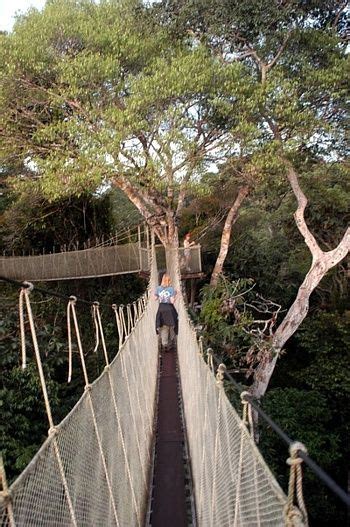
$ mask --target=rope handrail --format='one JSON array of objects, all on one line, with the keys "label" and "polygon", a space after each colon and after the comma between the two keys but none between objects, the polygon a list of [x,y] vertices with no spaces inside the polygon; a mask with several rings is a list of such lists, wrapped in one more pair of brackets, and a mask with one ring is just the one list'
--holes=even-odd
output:
[{"label": "rope handrail", "polygon": [[[72,378],[72,339],[78,349],[85,386],[83,395],[62,421],[57,426],[52,418],[33,315],[31,310],[29,297],[33,289],[32,283],[10,279],[4,280],[20,288],[20,312],[23,343],[25,330],[24,317],[28,317],[38,370],[49,423],[48,437],[30,463],[8,489],[0,493],[0,525],[26,525],[34,527],[43,522],[54,525],[133,525],[141,527],[146,511],[149,489],[150,454],[153,442],[153,418],[155,402],[158,355],[156,331],[146,331],[153,327],[157,305],[149,291],[155,288],[157,274],[155,260],[152,255],[150,281],[146,292],[137,301],[124,306],[106,305],[118,312],[117,327],[119,334],[122,324],[123,330],[113,359],[109,360],[98,302],[92,302],[40,288],[34,288],[41,293],[68,301],[66,312],[68,336],[69,365],[68,378]],[[80,301],[93,307],[95,335],[103,350],[105,367],[100,376],[91,383],[88,378],[75,304]],[[22,349],[22,365],[26,364],[25,350]],[[4,471],[0,468],[0,478]]]},{"label": "rope handrail", "polygon": [[[246,393],[225,368],[224,374],[233,386],[237,389],[239,393],[244,393],[244,399],[248,400],[250,404],[258,414],[276,433],[289,447],[296,443],[296,441],[292,440],[266,412],[261,407],[255,397],[247,392]],[[306,452],[302,450],[298,450],[298,456],[305,462],[315,475],[327,485],[329,489],[333,491],[349,508],[350,506],[350,495],[343,490],[322,468],[318,466]],[[211,351],[211,355],[218,366],[223,362]]]},{"label": "rope handrail", "polygon": [[[3,281],[13,285],[15,285],[21,288],[31,288],[40,293],[44,295],[57,297],[63,300],[68,301],[71,299],[71,295],[67,295],[43,288],[42,287],[38,287],[31,282],[25,281],[20,281],[8,278],[0,275],[0,281]],[[93,307],[97,301],[91,301],[87,300],[77,297],[75,297],[77,303],[82,303]],[[101,303],[100,301],[99,304],[100,306],[109,307],[113,307],[113,304]]]}]

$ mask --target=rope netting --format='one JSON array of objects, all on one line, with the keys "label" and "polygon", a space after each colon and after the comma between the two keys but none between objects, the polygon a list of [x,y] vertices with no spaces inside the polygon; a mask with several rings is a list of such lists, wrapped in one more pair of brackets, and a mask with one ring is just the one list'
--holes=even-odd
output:
[{"label": "rope netting", "polygon": [[[212,370],[205,362],[193,327],[190,321],[181,296],[176,306],[179,313],[178,355],[188,446],[190,455],[194,495],[198,526],[209,527],[255,527],[280,526],[285,524],[284,511],[287,504],[287,499],[259,452],[248,429],[232,406],[225,394],[219,372],[217,382]],[[167,255],[167,265],[175,285],[179,290],[179,276],[175,252],[169,251]]]},{"label": "rope netting", "polygon": [[91,278],[136,272],[149,270],[148,257],[148,250],[137,243],[128,243],[123,245],[105,246],[81,250],[32,256],[6,257],[0,258],[0,275],[18,280],[42,281],[87,278]]},{"label": "rope netting", "polygon": [[[155,288],[157,280],[155,258],[153,258],[150,286],[146,297],[124,310],[113,305],[121,347],[115,358],[109,365],[105,345],[98,302],[94,307],[94,317],[97,343],[102,345],[107,366],[101,376],[91,384],[87,376],[78,325],[79,314],[75,307],[76,299],[71,296],[67,310],[70,347],[72,338],[77,342],[85,380],[85,392],[73,409],[58,426],[54,426],[48,406],[49,436],[31,462],[3,496],[0,505],[0,526],[7,526],[111,526],[139,526],[144,524],[149,490],[149,477],[153,439],[153,421],[155,408],[158,355],[157,338],[154,327],[157,305],[150,292]],[[30,307],[29,290],[21,291],[21,306],[26,305],[40,376],[42,372],[39,349]]]},{"label": "rope netting", "polygon": [[[85,392],[74,408],[59,425],[54,426],[44,385],[43,390],[49,422],[49,436],[29,465],[9,489],[4,489],[0,506],[0,526],[114,526],[128,527],[144,525],[148,498],[153,445],[158,356],[158,347],[155,323],[157,304],[152,294],[157,284],[156,260],[153,253],[149,291],[140,301],[126,307],[113,305],[119,339],[119,353],[109,365],[98,302],[93,305],[96,346],[102,346],[106,364],[103,374],[91,384],[88,379],[79,331],[78,314],[75,297],[70,297],[67,309],[69,352],[69,380],[72,374],[71,357],[73,339],[77,344],[85,381]],[[197,526],[202,527],[260,527],[308,524],[294,505],[293,492],[289,502],[258,451],[252,436],[251,407],[244,398],[243,421],[226,397],[223,386],[223,373],[220,367],[215,379],[212,364],[207,365],[203,358],[203,351],[190,320],[181,293],[175,303],[179,313],[178,355],[184,415],[192,475]],[[30,289],[23,288],[20,298],[22,341],[24,328],[23,313],[26,308],[40,375],[43,375],[30,305]],[[180,291],[179,254],[175,249],[166,253],[166,264],[176,289]],[[296,473],[290,487],[297,485],[299,460],[291,457]],[[287,511],[296,512],[296,522]],[[25,347],[21,359],[26,362]]]}]

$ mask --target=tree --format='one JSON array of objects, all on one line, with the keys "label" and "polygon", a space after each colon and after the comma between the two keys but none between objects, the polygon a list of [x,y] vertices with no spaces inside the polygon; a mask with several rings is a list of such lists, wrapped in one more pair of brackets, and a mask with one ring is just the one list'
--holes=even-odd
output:
[{"label": "tree", "polygon": [[281,349],[303,321],[308,311],[310,296],[328,270],[338,264],[348,253],[350,246],[350,230],[346,231],[335,247],[326,252],[322,250],[307,225],[304,215],[307,199],[299,183],[300,175],[299,171],[312,155],[315,165],[327,163],[330,171],[332,167],[331,159],[342,159],[346,151],[345,138],[346,111],[345,102],[345,64],[348,60],[346,53],[345,24],[347,3],[320,1],[307,3],[301,2],[270,2],[268,6],[259,2],[238,2],[234,0],[223,0],[213,6],[210,2],[165,0],[159,12],[163,22],[173,30],[173,35],[179,33],[185,36],[190,31],[193,39],[205,44],[213,55],[227,65],[237,62],[243,63],[255,87],[252,107],[245,112],[245,125],[252,128],[249,141],[244,145],[258,167],[265,165],[266,172],[286,178],[297,200],[298,207],[294,215],[297,227],[302,235],[313,257],[311,266],[288,313],[277,329],[272,342],[273,354],[257,368],[252,392],[259,398],[265,393]]},{"label": "tree", "polygon": [[124,192],[156,232],[163,244],[177,243],[177,219],[181,214],[186,194],[208,164],[227,157],[230,149],[226,141],[227,131],[218,125],[223,90],[241,100],[249,90],[240,63],[225,69],[199,45],[195,48],[179,42],[176,46],[163,29],[157,29],[156,24],[139,0],[126,3],[117,0],[99,4],[88,1],[57,0],[47,5],[42,13],[32,11],[18,21],[13,32],[1,41],[4,60],[2,109],[3,115],[4,161],[17,156],[26,161],[43,193],[55,199],[72,192],[79,194],[107,183],[118,187]]},{"label": "tree", "polygon": [[218,278],[223,271],[223,266],[228,252],[232,228],[236,220],[237,220],[239,208],[249,192],[249,187],[250,186],[246,185],[239,188],[237,195],[234,201],[227,214],[222,232],[220,247],[220,250],[212,273],[210,283],[213,286],[217,285]]}]

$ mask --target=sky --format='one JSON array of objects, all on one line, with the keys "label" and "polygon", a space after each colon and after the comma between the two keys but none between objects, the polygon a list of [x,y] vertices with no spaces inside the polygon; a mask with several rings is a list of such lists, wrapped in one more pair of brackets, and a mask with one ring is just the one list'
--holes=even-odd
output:
[{"label": "sky", "polygon": [[19,12],[23,13],[27,11],[30,7],[35,7],[40,9],[45,5],[45,0],[0,0],[0,31],[11,31],[14,23],[14,15]]}]

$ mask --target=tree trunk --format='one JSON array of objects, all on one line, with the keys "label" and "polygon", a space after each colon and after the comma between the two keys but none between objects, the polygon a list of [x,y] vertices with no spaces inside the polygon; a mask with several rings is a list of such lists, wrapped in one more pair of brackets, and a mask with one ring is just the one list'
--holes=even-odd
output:
[{"label": "tree trunk", "polygon": [[296,298],[282,322],[277,329],[273,337],[272,346],[274,354],[271,360],[258,366],[255,373],[254,380],[251,390],[252,394],[258,398],[262,397],[265,393],[272,375],[280,352],[285,344],[300,326],[308,313],[310,296],[322,279],[330,269],[336,265],[348,254],[350,247],[350,228],[347,229],[341,241],[335,249],[327,252],[322,251],[313,235],[309,230],[304,218],[304,212],[307,205],[307,199],[299,185],[298,176],[291,164],[286,160],[284,160],[287,170],[287,176],[292,188],[298,202],[298,207],[294,215],[295,221],[299,231],[303,235],[304,240],[310,251],[313,258],[311,266],[305,278],[298,291]]},{"label": "tree trunk", "polygon": [[165,205],[160,194],[155,196],[150,195],[147,191],[144,191],[131,183],[124,177],[118,175],[112,180],[115,186],[122,190],[127,197],[134,205],[145,219],[148,225],[153,228],[155,233],[164,246],[174,243],[178,243],[177,228],[175,224],[175,212],[170,208]]},{"label": "tree trunk", "polygon": [[222,233],[221,240],[220,249],[211,277],[210,284],[213,288],[217,284],[219,276],[223,272],[223,267],[228,251],[229,247],[232,228],[238,217],[238,212],[241,205],[243,201],[249,193],[249,186],[242,186],[239,190],[235,200],[228,213],[225,222]]}]

